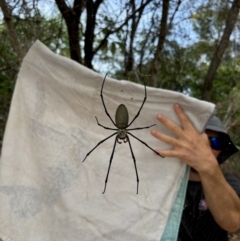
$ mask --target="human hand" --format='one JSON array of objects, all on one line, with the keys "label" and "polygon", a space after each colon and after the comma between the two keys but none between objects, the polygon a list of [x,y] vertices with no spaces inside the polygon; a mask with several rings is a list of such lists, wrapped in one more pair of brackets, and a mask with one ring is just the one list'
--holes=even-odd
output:
[{"label": "human hand", "polygon": [[175,104],[174,109],[181,123],[181,127],[176,124],[166,117],[160,114],[157,115],[157,119],[166,127],[176,136],[175,138],[164,134],[156,130],[155,129],[151,131],[151,134],[158,139],[172,146],[173,148],[169,150],[155,150],[165,157],[176,157],[188,165],[193,168],[199,173],[204,172],[210,170],[212,166],[217,164],[217,161],[210,147],[208,138],[205,133],[199,133],[195,128],[181,107],[177,104]]}]

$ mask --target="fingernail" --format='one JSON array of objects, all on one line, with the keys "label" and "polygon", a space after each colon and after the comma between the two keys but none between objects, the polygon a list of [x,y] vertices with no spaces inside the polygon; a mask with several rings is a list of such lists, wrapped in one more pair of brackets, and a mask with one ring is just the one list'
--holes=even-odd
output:
[{"label": "fingernail", "polygon": [[180,109],[181,108],[179,104],[176,103],[175,106],[176,108]]},{"label": "fingernail", "polygon": [[154,130],[151,130],[151,132],[152,134],[156,134],[156,130],[152,129]]},{"label": "fingernail", "polygon": [[158,114],[157,117],[157,118],[162,120],[164,118],[162,114]]}]

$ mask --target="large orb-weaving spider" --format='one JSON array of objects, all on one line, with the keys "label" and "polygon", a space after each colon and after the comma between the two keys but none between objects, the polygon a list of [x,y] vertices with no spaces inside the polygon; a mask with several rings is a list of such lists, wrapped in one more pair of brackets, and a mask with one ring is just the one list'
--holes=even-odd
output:
[{"label": "large orb-weaving spider", "polygon": [[108,112],[104,102],[103,94],[103,89],[107,74],[106,74],[104,78],[102,86],[100,95],[105,112],[113,124],[116,128],[111,128],[104,126],[98,122],[98,121],[97,117],[95,117],[98,125],[108,130],[115,130],[116,132],[112,134],[98,143],[91,151],[87,153],[87,154],[82,162],[84,162],[89,155],[93,151],[101,144],[107,140],[115,135],[117,135],[116,136],[112,152],[109,163],[107,174],[106,176],[104,189],[103,194],[105,193],[107,183],[110,170],[113,157],[117,141],[120,145],[122,143],[121,140],[125,143],[129,142],[129,145],[134,164],[135,168],[137,183],[137,193],[138,195],[139,179],[137,168],[136,161],[132,148],[130,140],[128,135],[130,135],[139,141],[150,149],[158,155],[162,157],[160,154],[153,149],[146,143],[135,136],[131,133],[128,131],[146,129],[156,125],[157,124],[150,125],[150,126],[134,128],[132,129],[128,129],[139,115],[147,98],[147,95],[146,86],[144,83],[145,89],[145,96],[143,100],[142,104],[138,112],[131,122],[128,124],[129,120],[129,116],[128,111],[125,105],[124,104],[120,104],[117,109],[116,111],[115,118],[115,123]]}]

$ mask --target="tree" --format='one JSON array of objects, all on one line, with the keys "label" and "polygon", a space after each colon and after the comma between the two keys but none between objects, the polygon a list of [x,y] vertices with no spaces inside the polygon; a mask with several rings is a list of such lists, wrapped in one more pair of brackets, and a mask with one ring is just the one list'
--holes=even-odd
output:
[{"label": "tree", "polygon": [[[39,39],[49,46],[53,51],[66,55],[68,54],[68,47],[66,50],[67,42],[66,43],[67,37],[66,29],[62,27],[58,17],[48,20],[38,14],[31,17],[25,18],[21,18],[17,15],[11,17],[11,27],[15,32],[18,38],[18,42],[21,43],[18,47],[21,49],[21,54],[25,54],[29,46],[37,39]],[[5,25],[1,24],[0,27],[0,36],[2,36],[0,39],[0,104],[0,141],[2,139],[6,122],[7,120],[10,104],[15,84],[16,77],[19,70],[21,56],[18,52],[17,48],[14,48],[14,43],[11,42],[11,37],[7,37],[11,34],[7,24]],[[0,148],[1,146],[1,141],[0,142]]]},{"label": "tree", "polygon": [[217,45],[213,56],[207,73],[205,77],[204,82],[202,93],[202,99],[210,101],[211,97],[211,93],[213,81],[216,74],[216,72],[219,66],[225,50],[227,48],[231,34],[236,23],[239,12],[240,4],[240,0],[234,0],[230,9],[228,13],[228,18],[227,16],[224,32],[218,44]]},{"label": "tree", "polygon": [[160,29],[158,39],[158,43],[157,48],[155,52],[154,57],[152,64],[150,75],[151,76],[150,85],[156,87],[157,83],[157,74],[160,63],[161,55],[163,48],[163,47],[167,33],[168,17],[169,8],[170,0],[163,0],[162,13],[162,15],[160,25]]},{"label": "tree", "polygon": [[[215,0],[206,1],[184,0],[171,1],[167,0],[118,0],[114,1],[108,0],[55,0],[56,8],[52,7],[53,15],[47,16],[40,6],[48,3],[44,0],[25,1],[21,0],[16,2],[12,1],[0,0],[1,8],[4,14],[0,27],[0,34],[6,37],[0,38],[0,99],[5,102],[0,114],[1,119],[5,124],[9,104],[20,62],[23,56],[34,41],[38,38],[51,49],[60,54],[67,56],[91,69],[104,73],[108,72],[118,78],[124,78],[134,81],[142,81],[136,76],[143,76],[148,84],[155,87],[178,91],[196,97],[210,100],[218,104],[220,114],[223,108],[234,109],[230,102],[230,96],[237,101],[237,97],[230,92],[237,86],[239,71],[239,37],[229,37],[239,33],[239,21],[236,16],[239,10],[239,5],[237,0],[230,2],[226,0],[221,1]],[[233,118],[228,119],[228,123],[234,123]],[[136,66],[138,71],[134,71]]]},{"label": "tree", "polygon": [[23,53],[22,48],[21,48],[19,39],[14,26],[12,19],[12,17],[6,2],[5,0],[0,0],[0,6],[2,10],[4,17],[5,22],[7,26],[8,32],[8,34],[12,47],[16,53],[18,58],[18,60],[20,63],[23,57]]}]

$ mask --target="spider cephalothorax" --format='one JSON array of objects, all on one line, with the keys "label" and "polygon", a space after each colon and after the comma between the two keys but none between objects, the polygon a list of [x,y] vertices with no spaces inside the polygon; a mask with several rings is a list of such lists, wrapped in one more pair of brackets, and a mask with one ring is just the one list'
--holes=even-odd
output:
[{"label": "spider cephalothorax", "polygon": [[[118,129],[118,131],[117,135],[118,139],[123,140],[125,144],[127,142],[127,138],[126,137],[127,133],[126,129]],[[123,143],[118,140],[116,141],[120,144]]]},{"label": "spider cephalothorax", "polygon": [[151,127],[155,125],[155,124],[149,126],[130,129],[127,128],[134,122],[134,121],[139,115],[144,104],[147,98],[146,85],[144,85],[145,87],[145,96],[143,100],[142,104],[138,112],[131,122],[129,124],[129,118],[128,111],[125,105],[124,104],[120,104],[117,109],[116,111],[115,118],[115,123],[108,112],[104,102],[103,96],[102,91],[103,93],[103,88],[106,78],[107,74],[103,81],[103,82],[100,95],[105,112],[113,124],[116,128],[111,128],[101,125],[98,121],[97,117],[95,117],[98,125],[108,130],[115,130],[116,132],[99,142],[85,157],[83,161],[84,162],[86,158],[90,155],[91,152],[95,149],[101,144],[113,136],[116,135],[114,144],[112,152],[109,163],[109,165],[105,181],[105,184],[103,194],[105,193],[107,183],[110,170],[115,148],[117,141],[120,145],[121,144],[123,140],[124,143],[128,142],[132,156],[135,168],[137,183],[137,195],[138,193],[139,180],[138,173],[136,163],[136,161],[132,148],[128,134],[129,135],[130,135],[136,139],[156,153],[158,155],[162,157],[161,155],[149,146],[149,145],[138,138],[128,131],[146,129]]}]

